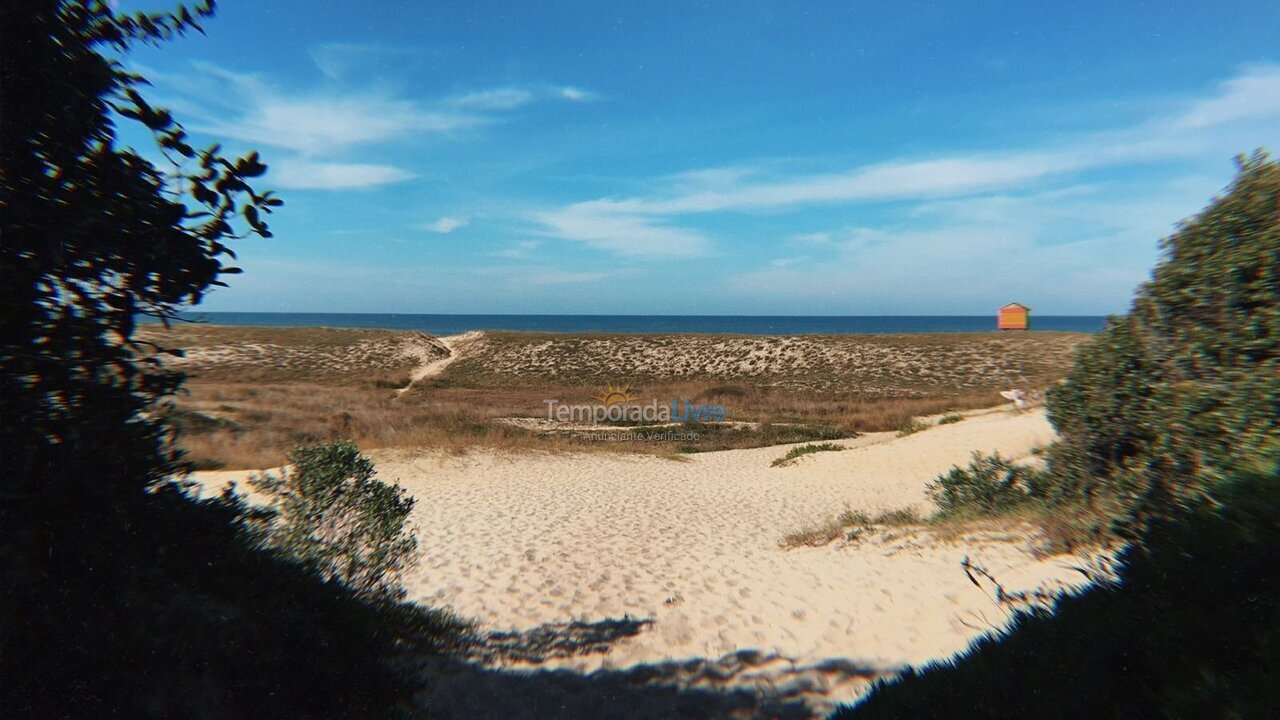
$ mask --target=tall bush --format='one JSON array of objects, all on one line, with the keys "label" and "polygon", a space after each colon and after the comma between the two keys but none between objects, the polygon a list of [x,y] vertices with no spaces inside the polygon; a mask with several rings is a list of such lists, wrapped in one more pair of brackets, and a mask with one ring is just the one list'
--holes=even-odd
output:
[{"label": "tall bush", "polygon": [[401,598],[404,594],[399,579],[412,562],[418,540],[405,524],[415,502],[403,489],[376,479],[374,465],[352,442],[344,442],[296,448],[288,455],[292,467],[278,476],[266,474],[257,477],[252,484],[276,499],[276,517],[265,526],[262,538],[267,545],[296,560],[326,578],[337,579],[363,595]]},{"label": "tall bush", "polygon": [[1060,499],[1097,503],[1101,494],[1126,506],[1133,523],[1166,513],[1279,448],[1276,419],[1280,416],[1280,165],[1261,151],[1239,161],[1239,172],[1228,190],[1162,242],[1163,257],[1136,296],[1130,314],[1111,319],[1103,332],[1080,351],[1066,381],[1048,394],[1048,415],[1062,438],[1048,452],[1049,472],[1055,484],[1046,490]]}]

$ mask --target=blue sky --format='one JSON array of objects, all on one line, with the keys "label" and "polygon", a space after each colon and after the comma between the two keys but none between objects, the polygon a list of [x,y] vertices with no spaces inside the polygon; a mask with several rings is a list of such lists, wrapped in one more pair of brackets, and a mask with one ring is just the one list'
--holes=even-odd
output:
[{"label": "blue sky", "polygon": [[1280,2],[1030,3],[342,2],[224,2],[206,33],[135,53],[129,62],[154,82],[152,100],[170,107],[198,140],[222,140],[231,151],[259,150],[272,169],[264,182],[287,202],[274,217],[275,239],[248,239],[237,246],[245,272],[206,300],[206,310],[465,313],[800,314],[986,314],[1011,299],[1050,315],[1120,313],[1157,258],[1157,242],[1231,180],[1234,154],[1280,143]]}]

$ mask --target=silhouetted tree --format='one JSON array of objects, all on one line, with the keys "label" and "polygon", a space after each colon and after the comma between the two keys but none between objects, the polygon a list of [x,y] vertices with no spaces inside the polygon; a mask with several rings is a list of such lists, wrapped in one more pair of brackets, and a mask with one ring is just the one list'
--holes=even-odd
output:
[{"label": "silhouetted tree", "polygon": [[[162,350],[135,340],[135,324],[143,315],[168,320],[236,270],[226,242],[252,234],[270,236],[263,217],[281,202],[249,184],[267,170],[255,153],[231,160],[215,146],[198,151],[168,112],[151,106],[141,94],[146,81],[126,69],[120,58],[138,43],[159,43],[195,29],[214,12],[212,1],[166,13],[117,14],[106,1],[6,0],[0,10],[0,442],[0,717],[387,717],[408,688],[388,664],[394,651],[443,627],[435,614],[415,606],[363,601],[343,584],[326,582],[310,569],[256,550],[243,531],[245,507],[232,502],[195,502],[168,481],[182,460],[169,441],[161,405],[182,380],[156,362]],[[120,144],[117,124],[137,122],[152,132],[156,147],[147,155]]]},{"label": "silhouetted tree", "polygon": [[[222,275],[239,271],[224,263],[235,256],[224,242],[240,236],[233,225],[239,217],[252,233],[270,236],[262,215],[281,203],[268,193],[257,194],[247,183],[267,170],[254,154],[230,161],[215,146],[198,152],[168,111],[151,107],[139,92],[146,81],[126,69],[118,58],[137,43],[156,43],[200,27],[198,21],[212,14],[212,3],[161,14],[116,15],[106,3],[23,0],[3,4],[0,91],[6,109],[0,116],[0,199],[4,225],[0,272],[1,404],[5,429],[1,451],[10,472],[4,476],[6,508],[22,508],[5,519],[36,533],[41,521],[87,506],[106,513],[172,472],[174,459],[159,422],[143,413],[177,388],[181,378],[157,366],[154,348],[141,346],[133,337],[138,316],[171,318],[181,306],[197,303]],[[171,167],[159,168],[134,149],[120,146],[116,125],[122,121],[138,122],[150,130]],[[27,533],[26,543],[45,542]]]}]

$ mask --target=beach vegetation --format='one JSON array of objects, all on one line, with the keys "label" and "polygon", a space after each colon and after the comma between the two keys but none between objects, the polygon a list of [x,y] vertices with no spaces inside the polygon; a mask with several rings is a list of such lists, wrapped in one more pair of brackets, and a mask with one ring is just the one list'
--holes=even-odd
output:
[{"label": "beach vegetation", "polygon": [[403,572],[411,566],[417,546],[416,533],[406,523],[415,501],[403,488],[377,480],[373,462],[348,440],[335,443],[297,447],[288,456],[290,464],[277,474],[265,473],[255,476],[249,483],[271,499],[270,509],[259,515],[256,536],[262,545],[301,564],[325,579],[337,579],[363,596],[401,598],[405,594],[400,582]]},{"label": "beach vegetation", "polygon": [[838,515],[820,524],[795,531],[787,534],[779,542],[779,546],[784,549],[792,549],[800,547],[821,547],[841,539],[856,541],[866,533],[892,528],[915,527],[924,527],[925,521],[914,508],[907,507],[884,510],[873,515],[865,511],[851,508],[846,508]]},{"label": "beach vegetation", "polygon": [[[682,362],[694,362],[705,370],[692,377],[676,374],[674,365],[654,360],[648,381],[628,381],[641,392],[641,400],[685,398],[714,401],[731,414],[731,423],[681,423],[698,438],[671,441],[658,433],[644,442],[601,442],[573,427],[528,423],[547,414],[546,401],[587,402],[605,386],[573,369],[579,361],[560,357],[580,351],[595,365],[620,362],[596,337],[487,332],[474,339],[440,375],[418,382],[401,393],[385,392],[404,383],[424,358],[435,359],[437,346],[421,334],[365,329],[220,327],[200,324],[179,324],[167,329],[157,325],[140,328],[142,338],[185,351],[177,366],[190,376],[177,406],[234,424],[195,428],[182,434],[178,443],[194,457],[216,460],[228,469],[277,467],[298,441],[329,442],[349,437],[363,448],[429,447],[452,453],[485,448],[511,452],[548,451],[671,454],[833,440],[868,432],[896,430],[911,418],[1001,403],[997,390],[1006,379],[987,376],[983,358],[997,358],[1002,366],[1023,369],[1048,382],[1063,375],[1083,335],[1048,333],[993,339],[988,336],[805,337],[803,351],[819,357],[856,357],[867,352],[930,358],[926,369],[939,381],[925,388],[908,376],[858,374],[832,366],[841,376],[819,378],[806,369],[780,367],[764,382],[733,381],[717,343],[739,341],[736,337],[684,336]],[[636,357],[617,377],[629,377],[662,349],[663,336],[616,336],[622,358]],[[561,362],[554,377],[539,347]],[[813,383],[839,381],[842,389],[831,390]],[[774,338],[775,344],[790,347],[797,339]],[[651,427],[639,421],[624,426],[639,431]]]},{"label": "beach vegetation", "polygon": [[929,429],[931,425],[913,416],[901,424],[896,431],[896,435],[900,438],[915,434]]},{"label": "beach vegetation", "polygon": [[984,455],[975,451],[967,468],[955,467],[928,485],[926,491],[936,506],[940,519],[971,515],[981,516],[1003,513],[1032,501],[1036,498],[1041,475],[1038,471],[1014,463],[996,453]]},{"label": "beach vegetation", "polygon": [[1120,543],[1116,577],[1093,576],[1095,586],[1040,607],[1009,606],[1014,619],[1006,632],[980,639],[963,655],[881,683],[859,704],[836,713],[839,718],[916,717],[1263,717],[1280,705],[1280,693],[1269,674],[1280,645],[1280,585],[1274,560],[1280,547],[1280,331],[1280,164],[1260,151],[1239,159],[1239,172],[1230,187],[1162,243],[1163,256],[1126,315],[1112,318],[1101,335],[1081,348],[1065,382],[1049,391],[1047,411],[1060,437],[1044,451],[1045,468],[1031,473],[994,458],[980,458],[939,478],[934,487],[940,515],[958,507],[997,517],[1017,507],[1033,506],[1041,525],[1054,535]]},{"label": "beach vegetation", "polygon": [[841,451],[846,449],[844,446],[833,443],[820,443],[816,444],[807,444],[791,448],[786,454],[774,460],[771,464],[772,467],[780,467],[790,465],[800,458],[807,455],[820,452]]}]

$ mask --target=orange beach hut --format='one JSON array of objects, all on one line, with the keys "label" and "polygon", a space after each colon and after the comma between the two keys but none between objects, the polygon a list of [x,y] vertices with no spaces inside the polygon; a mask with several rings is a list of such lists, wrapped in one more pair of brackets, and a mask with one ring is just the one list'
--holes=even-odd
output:
[{"label": "orange beach hut", "polygon": [[998,330],[1029,330],[1029,316],[1030,308],[1015,302],[1002,306],[998,311]]}]

